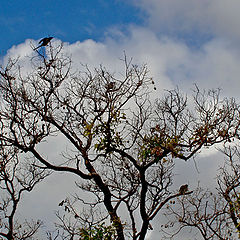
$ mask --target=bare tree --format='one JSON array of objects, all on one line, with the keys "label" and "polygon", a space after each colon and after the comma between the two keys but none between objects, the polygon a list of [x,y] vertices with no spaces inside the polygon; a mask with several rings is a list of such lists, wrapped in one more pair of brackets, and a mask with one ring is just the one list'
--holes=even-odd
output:
[{"label": "bare tree", "polygon": [[239,239],[240,225],[240,171],[239,156],[240,158],[239,146],[225,145],[224,150],[220,150],[225,154],[226,159],[224,165],[219,170],[217,177],[217,191],[214,192],[200,188],[196,189],[191,196],[185,196],[178,198],[174,205],[169,205],[166,215],[168,216],[169,220],[167,225],[172,227],[166,233],[172,237],[178,234],[183,228],[196,228],[204,239],[217,239],[226,240]]},{"label": "bare tree", "polygon": [[10,147],[5,146],[1,146],[0,149],[0,233],[1,239],[9,239],[7,240],[17,239],[21,240],[28,239],[35,235],[39,228],[41,227],[42,223],[40,220],[34,221],[20,221],[16,219],[16,215],[18,206],[24,192],[31,192],[35,185],[48,175],[47,174],[32,165],[30,159],[27,164],[20,163],[19,157],[19,153],[18,149]]},{"label": "bare tree", "polygon": [[[51,46],[46,49],[46,55],[37,54],[32,60],[33,68],[32,74],[22,75],[17,61],[10,60],[8,65],[1,69],[0,89],[2,94],[0,115],[2,123],[0,138],[6,145],[11,145],[27,154],[31,154],[43,169],[75,174],[79,177],[78,187],[93,196],[94,200],[90,202],[77,194],[77,188],[75,198],[91,207],[104,209],[102,219],[109,218],[116,231],[119,240],[125,239],[128,235],[135,240],[145,240],[147,230],[152,229],[151,222],[167,203],[180,196],[193,193],[187,188],[183,191],[172,189],[174,161],[178,159],[187,160],[195,156],[202,147],[211,145],[229,140],[236,136],[239,126],[239,117],[238,106],[233,99],[221,99],[218,91],[201,92],[196,86],[193,97],[189,100],[178,89],[166,92],[162,99],[152,101],[150,97],[154,86],[146,65],[138,66],[134,65],[131,60],[123,59],[124,69],[121,73],[112,73],[101,66],[92,70],[86,66],[85,71],[77,72],[71,69],[71,59],[62,55],[62,46]],[[57,162],[41,152],[38,147],[50,137],[55,137],[57,142],[57,136],[63,136],[69,144],[69,151],[62,154],[64,158],[56,156]],[[81,214],[70,208],[74,216]],[[71,235],[68,239],[73,239],[75,235]]]},{"label": "bare tree", "polygon": [[202,238],[206,240],[214,239],[227,240],[233,239],[233,233],[229,219],[226,218],[227,210],[227,205],[219,195],[210,191],[203,189],[199,187],[199,188],[195,190],[191,196],[183,196],[176,199],[177,200],[168,205],[166,212],[166,216],[168,220],[166,224],[162,226],[163,230],[165,233],[166,238],[174,239],[172,238],[177,235],[184,230],[186,234],[188,228],[194,236],[196,229]]},{"label": "bare tree", "polygon": [[239,238],[240,228],[240,166],[239,162],[240,154],[238,145],[232,146],[225,146],[223,152],[226,157],[225,165],[219,169],[219,173],[217,177],[218,185],[218,191],[220,195],[224,200],[227,206],[227,210],[225,216],[227,222],[230,222],[230,224],[232,232],[237,232]]}]

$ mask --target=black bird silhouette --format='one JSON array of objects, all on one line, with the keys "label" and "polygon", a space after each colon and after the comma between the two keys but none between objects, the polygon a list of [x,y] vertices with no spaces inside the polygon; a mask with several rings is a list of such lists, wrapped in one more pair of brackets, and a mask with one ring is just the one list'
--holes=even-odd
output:
[{"label": "black bird silhouette", "polygon": [[179,190],[179,194],[186,194],[184,193],[188,192],[188,184],[184,185],[182,185]]},{"label": "black bird silhouette", "polygon": [[43,46],[47,46],[49,42],[54,38],[52,37],[46,37],[42,39],[39,41],[39,43],[40,45],[33,50],[36,50],[41,47]]}]

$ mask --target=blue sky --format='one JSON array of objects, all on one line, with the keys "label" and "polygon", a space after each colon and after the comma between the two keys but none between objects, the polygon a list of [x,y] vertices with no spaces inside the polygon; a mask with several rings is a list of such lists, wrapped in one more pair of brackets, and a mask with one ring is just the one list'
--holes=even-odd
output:
[{"label": "blue sky", "polygon": [[[169,1],[164,0],[154,1],[138,0],[140,1],[132,0],[77,0],[65,1],[61,0],[57,1],[51,0],[28,0],[18,1],[10,0],[1,2],[0,15],[0,25],[2,38],[0,38],[0,55],[4,55],[8,49],[15,45],[22,43],[26,39],[39,39],[48,36],[53,36],[65,42],[71,43],[88,39],[92,39],[96,41],[104,41],[113,27],[118,29],[126,35],[129,26],[133,25],[152,28],[160,36],[166,35],[173,39],[184,42],[190,47],[199,47],[213,37],[211,30],[206,28],[200,29],[197,24],[188,29],[183,29],[172,25],[173,22],[185,25],[184,18],[174,16],[176,15],[181,16],[181,10],[176,9],[175,15],[171,17],[172,8],[171,4],[168,6],[162,6]],[[173,21],[167,18],[160,22],[156,19],[154,24],[150,23],[154,18],[154,10],[158,11],[158,7],[155,8],[154,4],[162,8],[165,14],[158,13],[165,16],[169,11],[169,18],[173,17]],[[160,29],[155,29],[157,24]],[[175,0],[169,0],[173,4]],[[144,3],[149,2],[149,4]]]},{"label": "blue sky", "polygon": [[39,0],[28,0],[18,1],[10,0],[8,1],[2,1],[0,11],[0,27],[1,31],[0,48],[3,54],[12,46],[20,43],[29,38],[34,39],[38,39],[50,35],[62,40],[72,43],[78,40],[91,39],[102,41],[108,29],[116,25],[124,29],[125,26],[131,23],[140,24],[143,20],[140,9],[136,7],[128,1],[115,0],[111,1],[107,0],[73,0],[69,1]]}]

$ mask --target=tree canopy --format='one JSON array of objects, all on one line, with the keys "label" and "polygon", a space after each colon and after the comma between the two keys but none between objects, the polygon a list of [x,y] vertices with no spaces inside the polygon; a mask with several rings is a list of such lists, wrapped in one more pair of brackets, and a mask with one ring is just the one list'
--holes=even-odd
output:
[{"label": "tree canopy", "polygon": [[[54,171],[74,174],[79,177],[76,187],[75,197],[71,200],[63,200],[59,205],[65,207],[66,215],[58,215],[60,222],[57,226],[61,233],[56,236],[65,239],[81,239],[83,232],[97,236],[96,231],[100,232],[103,239],[109,239],[113,236],[120,240],[126,239],[143,240],[149,230],[153,229],[151,222],[171,202],[181,198],[193,197],[195,193],[188,185],[181,185],[176,189],[171,188],[174,180],[173,171],[175,161],[186,161],[194,157],[202,148],[228,142],[238,137],[239,125],[239,106],[234,99],[220,98],[220,90],[201,91],[196,85],[191,96],[187,96],[178,89],[166,91],[164,95],[156,99],[152,97],[155,85],[146,65],[136,65],[125,56],[121,62],[125,68],[121,73],[115,73],[102,66],[95,68],[84,66],[84,70],[78,71],[72,67],[71,59],[62,53],[62,46],[46,46],[46,54],[36,50],[31,59],[32,69],[31,73],[22,73],[18,61],[10,58],[7,65],[0,69],[0,89],[1,95],[0,118],[1,175],[0,182],[4,185],[3,190],[7,190],[13,205],[7,206],[9,209],[14,207],[17,192],[13,194],[7,182],[10,176],[10,185],[16,177],[21,187],[18,192],[29,191],[41,180]],[[56,145],[59,136],[64,138],[70,149],[51,158],[48,151],[43,152],[40,146],[52,138],[56,138]],[[13,219],[13,214],[2,214],[7,208],[0,207],[1,221],[8,219],[8,223],[0,226],[0,236],[9,239],[13,239],[18,228]],[[8,163],[15,170],[14,156],[18,156],[18,163],[24,162],[28,172],[31,177],[20,179],[15,171],[8,174],[5,167]],[[75,206],[76,201],[87,207],[83,212],[79,212]],[[90,195],[89,202],[78,194],[80,189]],[[105,229],[114,233],[108,238],[103,238]],[[67,215],[72,216],[69,227]],[[40,221],[33,228],[38,229]],[[102,223],[109,222],[109,228]],[[14,184],[12,189],[19,188]],[[49,240],[54,238],[49,234]]]}]

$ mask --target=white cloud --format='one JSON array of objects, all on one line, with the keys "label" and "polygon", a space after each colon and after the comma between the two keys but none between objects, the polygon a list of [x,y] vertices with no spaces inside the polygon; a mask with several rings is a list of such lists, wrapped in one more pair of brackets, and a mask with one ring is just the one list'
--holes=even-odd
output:
[{"label": "white cloud", "polygon": [[[212,39],[198,49],[193,49],[184,43],[173,39],[166,35],[158,37],[156,33],[149,29],[140,27],[130,26],[128,35],[121,35],[120,39],[116,40],[116,36],[107,38],[104,42],[97,42],[89,39],[82,42],[76,42],[72,44],[64,43],[64,51],[72,57],[74,67],[79,67],[81,63],[96,67],[100,64],[104,65],[112,71],[120,72],[121,61],[118,59],[122,57],[125,51],[128,57],[133,57],[133,63],[147,63],[150,70],[150,75],[153,76],[158,87],[158,90],[173,88],[177,85],[184,91],[189,91],[195,83],[204,88],[222,88],[225,95],[238,97],[238,90],[240,86],[239,78],[240,72],[239,64],[240,62],[240,52],[230,41],[217,38]],[[33,52],[30,46],[31,42],[37,44],[32,40],[27,40],[23,43],[12,47],[5,58],[4,61],[10,56],[14,58],[21,56],[20,61],[24,66],[23,70],[27,68],[30,70],[31,65],[26,63],[29,59],[26,55],[31,55]],[[55,40],[56,45],[60,40]]]},{"label": "white cloud", "polygon": [[148,17],[147,22],[151,28],[152,28],[156,31],[162,31],[170,33],[175,32],[185,32],[192,31],[193,29],[207,33],[218,35],[224,38],[234,38],[239,41],[240,35],[239,23],[240,17],[239,13],[240,3],[238,0],[200,0],[138,0],[140,1],[135,0],[134,3],[142,8],[147,13]]},{"label": "white cloud", "polygon": [[[118,28],[111,29],[109,37],[103,42],[97,42],[90,39],[82,42],[78,41],[72,44],[65,43],[64,49],[71,55],[74,63],[79,66],[79,63],[86,63],[92,66],[106,65],[113,71],[118,71],[120,64],[119,58],[123,56],[124,50],[128,56],[134,58],[133,62],[142,63],[147,63],[150,70],[150,74],[154,77],[159,89],[168,88],[172,88],[178,84],[185,92],[191,88],[193,83],[197,83],[200,87],[209,88],[219,87],[223,89],[223,93],[229,95],[238,96],[240,68],[239,69],[240,57],[240,48],[235,44],[235,40],[240,39],[240,29],[238,25],[240,18],[238,11],[240,8],[240,2],[237,0],[165,0],[133,0],[137,6],[139,6],[148,13],[148,24],[144,27],[138,27],[134,25],[126,26],[127,35],[123,34]],[[172,35],[167,35],[170,32],[191,32],[194,28],[196,32],[207,32],[213,34],[213,38],[202,45],[197,49],[193,49]],[[32,53],[31,42],[37,45],[37,42],[27,39],[24,43],[14,46],[8,51],[6,59],[10,56],[14,58],[20,55],[23,62],[27,59],[26,56]],[[25,68],[29,68],[32,66],[24,64]],[[164,32],[165,35],[159,35],[159,32]]]}]

